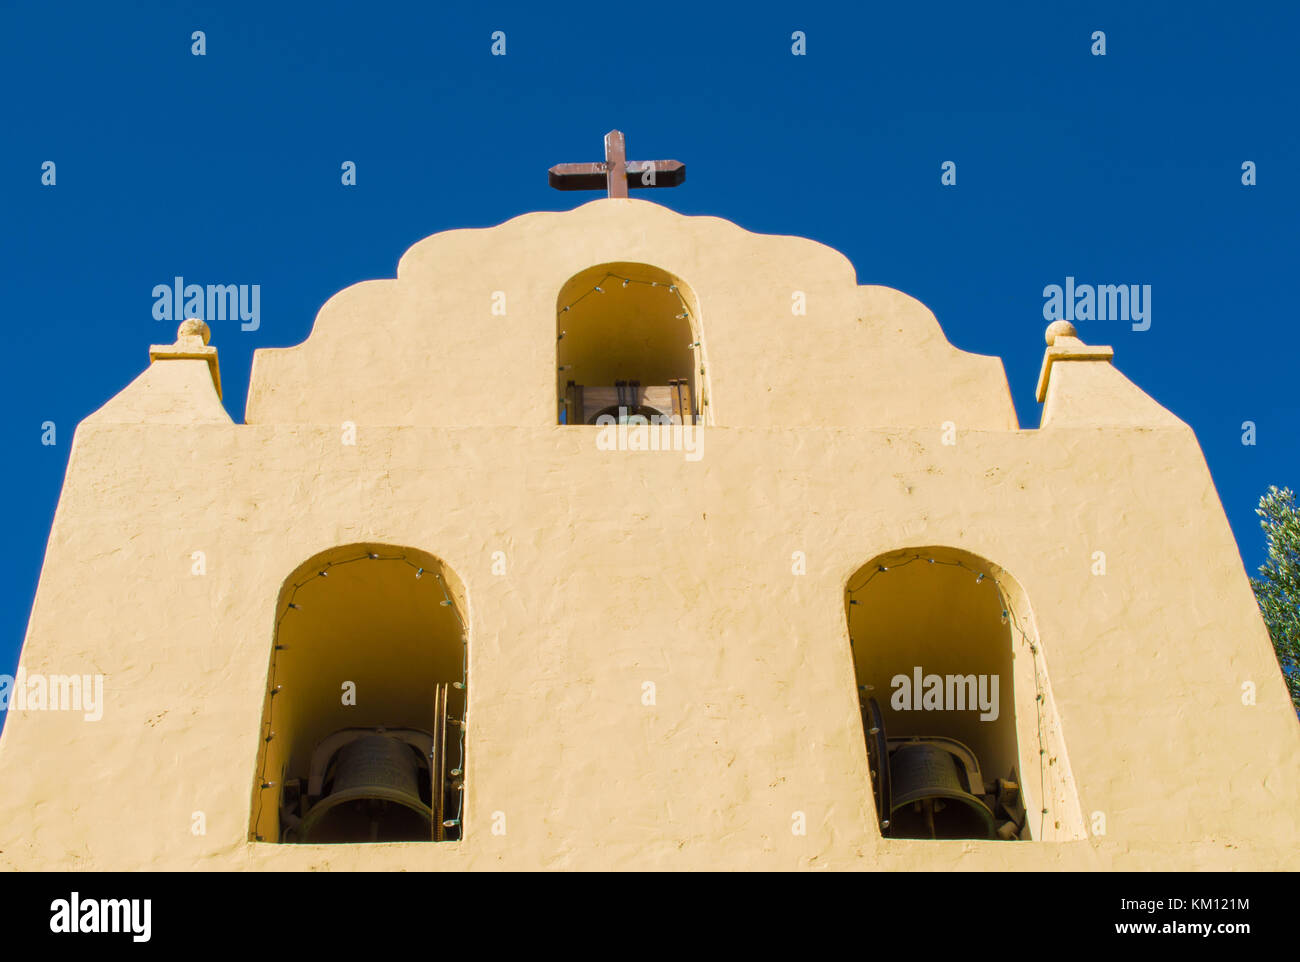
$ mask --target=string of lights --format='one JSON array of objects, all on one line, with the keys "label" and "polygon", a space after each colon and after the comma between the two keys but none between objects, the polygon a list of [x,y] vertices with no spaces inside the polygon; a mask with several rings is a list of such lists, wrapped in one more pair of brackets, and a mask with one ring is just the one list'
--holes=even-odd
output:
[{"label": "string of lights", "polygon": [[[299,591],[319,578],[327,578],[331,569],[365,561],[399,561],[414,569],[416,580],[421,579],[426,572],[425,568],[408,559],[405,554],[389,555],[368,552],[358,557],[328,562],[313,576],[293,584],[287,605],[276,619],[273,635],[274,640],[268,692],[269,702],[264,743],[270,743],[276,735],[273,725],[275,697],[283,688],[277,681],[279,653],[287,647],[280,643],[280,626],[291,611],[303,610],[296,600]],[[459,625],[462,647],[462,671],[460,680],[453,683],[453,688],[466,693],[460,718],[447,717],[458,729],[458,764],[449,774],[460,780],[457,790],[457,810],[455,818],[444,820],[443,827],[449,828],[461,826],[463,817],[465,741],[467,706],[467,657],[468,641],[466,623],[452,600],[442,575],[434,571],[434,576],[442,591],[443,599],[438,605],[449,608]],[[266,839],[255,830],[260,827],[264,804],[264,793],[279,783],[267,780],[268,752],[264,751],[259,782],[258,809],[254,824],[255,839],[260,842]]]},{"label": "string of lights", "polygon": [[607,280],[613,279],[622,282],[621,287],[625,288],[632,284],[666,289],[677,296],[683,312],[677,315],[677,319],[686,319],[690,317],[689,307],[676,284],[653,281],[647,281],[607,272],[594,286],[558,310],[559,315],[569,312],[574,307],[592,294],[602,294],[607,293],[604,286]]},{"label": "string of lights", "polygon": [[[557,311],[557,320],[592,294],[606,294],[607,280],[621,281],[620,290],[634,284],[665,289],[676,295],[682,311],[675,318],[694,322],[687,302],[676,284],[628,277],[611,272],[607,273],[589,289]],[[693,366],[697,368],[701,377],[705,376],[705,368],[702,356],[702,335],[694,333],[694,338],[685,348],[693,352]],[[572,369],[572,365],[559,365],[558,370],[561,374]],[[708,407],[707,393],[703,393],[701,399],[701,407]],[[557,334],[557,343],[565,338],[566,332],[562,330]]]},{"label": "string of lights", "polygon": [[1045,744],[1043,712],[1045,701],[1045,686],[1040,668],[1040,653],[1038,643],[1029,637],[1013,608],[1007,600],[1007,593],[999,580],[959,560],[947,561],[917,554],[904,561],[889,565],[878,565],[858,586],[847,588],[850,606],[860,604],[853,596],[863,590],[879,575],[923,560],[932,565],[936,564],[961,568],[976,575],[976,583],[980,584],[987,578],[994,584],[1000,604],[1002,625],[1010,623],[1014,631],[1019,633],[1021,644],[1029,646],[1034,672],[1039,753],[1040,794],[1041,806],[1039,839],[1043,837],[1048,810],[1045,786],[1045,760],[1047,753]]}]

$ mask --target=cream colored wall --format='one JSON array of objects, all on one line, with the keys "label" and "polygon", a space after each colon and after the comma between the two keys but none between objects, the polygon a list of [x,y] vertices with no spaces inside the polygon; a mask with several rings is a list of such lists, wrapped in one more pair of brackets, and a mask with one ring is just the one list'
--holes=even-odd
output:
[{"label": "cream colored wall", "polygon": [[[687,218],[643,201],[601,200],[564,214],[530,214],[488,231],[455,231],[421,241],[402,259],[398,282],[365,282],[332,298],[303,346],[257,354],[246,426],[218,419],[205,360],[163,359],[78,428],[20,664],[30,673],[104,672],[108,705],[98,723],[69,712],[11,712],[0,741],[0,865],[10,868],[1089,868],[1296,868],[1299,731],[1232,536],[1194,436],[1101,359],[1055,362],[1045,391],[1051,417],[1042,430],[1017,430],[1000,363],[951,349],[930,312],[897,291],[859,287],[845,258],[807,240],[753,236],[717,218]],[[361,542],[414,547],[438,556],[463,580],[470,629],[466,838],[458,843],[318,847],[247,842],[271,637],[283,581],[319,551]],[[1085,821],[1104,812],[1107,834],[1069,843],[883,841],[875,830],[844,610],[845,582],[869,559],[896,548],[948,545],[991,560],[1015,577],[1032,607]],[[554,426],[554,299],[563,282],[585,266],[611,260],[647,261],[688,280],[698,297],[720,426],[705,429],[703,457],[597,450],[597,428]],[[489,315],[492,290],[508,290],[508,317]],[[790,291],[808,292],[808,317],[790,316]],[[1109,385],[1090,406],[1087,394],[1099,364]],[[358,424],[356,446],[340,444],[343,420]],[[941,423],[956,422],[957,444],[941,444]],[[192,552],[206,552],[207,575],[192,575]],[[792,552],[806,552],[807,574],[792,575]],[[507,574],[492,574],[492,552],[506,552]],[[1107,574],[1090,574],[1095,551],[1106,552]],[[1257,705],[1242,705],[1243,683],[1257,685]],[[206,813],[206,835],[191,833],[193,812]],[[804,813],[807,835],[791,834],[793,814]],[[644,682],[656,685],[656,705],[642,704]]]}]

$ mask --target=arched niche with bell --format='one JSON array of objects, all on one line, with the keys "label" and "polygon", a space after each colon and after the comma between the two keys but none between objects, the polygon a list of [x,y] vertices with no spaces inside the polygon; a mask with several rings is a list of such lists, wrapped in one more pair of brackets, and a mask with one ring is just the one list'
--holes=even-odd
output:
[{"label": "arched niche with bell", "polygon": [[1023,588],[1008,572],[983,557],[952,547],[931,546],[896,550],[879,555],[852,573],[845,587],[846,614],[866,750],[868,780],[881,835],[895,839],[1069,840],[1086,837],[1064,736],[1047,672],[1047,657]]},{"label": "arched niche with bell", "polygon": [[455,841],[463,835],[467,654],[466,598],[462,582],[446,564],[426,551],[380,544],[338,546],[309,559],[285,580],[278,599],[253,796],[250,836],[265,842],[335,843]]},{"label": "arched niche with bell", "polygon": [[696,294],[680,278],[657,267],[641,263],[612,262],[589,267],[570,278],[559,292],[556,309],[556,340],[558,421],[562,424],[633,423],[711,423],[703,337]]}]

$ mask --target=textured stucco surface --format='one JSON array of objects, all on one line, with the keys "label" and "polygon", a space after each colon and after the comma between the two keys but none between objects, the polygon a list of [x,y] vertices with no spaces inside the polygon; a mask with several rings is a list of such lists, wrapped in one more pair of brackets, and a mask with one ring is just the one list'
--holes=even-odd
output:
[{"label": "textured stucco surface", "polygon": [[[755,236],[717,218],[687,218],[642,201],[601,200],[564,214],[530,214],[489,230],[446,232],[416,244],[402,259],[397,279],[356,284],[328,301],[304,345],[257,353],[246,425],[225,418],[203,359],[161,359],[78,428],[20,663],[30,673],[104,673],[107,703],[98,723],[73,712],[11,712],[0,741],[0,866],[11,868],[384,868],[1297,869],[1299,730],[1223,511],[1193,433],[1103,360],[1058,360],[1051,369],[1042,429],[1018,430],[1000,361],[954,350],[924,306],[888,288],[859,287],[844,257],[805,239]],[[350,543],[413,547],[441,559],[462,584],[470,634],[465,839],[456,843],[318,847],[248,842],[272,634],[285,579],[314,555]],[[1014,579],[1038,636],[1083,818],[1104,812],[1107,833],[1067,842],[923,842],[882,839],[875,828],[845,611],[846,581],[873,557],[917,546],[945,546],[988,560]],[[555,426],[555,302],[566,280],[588,266],[613,261],[653,264],[692,285],[715,404],[698,462],[679,452],[600,451],[596,428]],[[489,314],[494,290],[508,292],[507,316]],[[791,291],[807,293],[808,315],[791,316]],[[341,444],[343,421],[356,423],[356,445]],[[805,813],[807,835],[791,834],[792,813]],[[191,574],[194,551],[206,553],[206,575]],[[793,552],[806,553],[807,574],[792,574]],[[643,682],[655,683],[656,705],[642,704]],[[1106,553],[1106,575],[1091,574],[1096,551]],[[1244,682],[1257,686],[1257,704],[1242,704]],[[206,835],[190,832],[197,811],[206,814]],[[505,813],[505,835],[491,833],[495,812]]]}]

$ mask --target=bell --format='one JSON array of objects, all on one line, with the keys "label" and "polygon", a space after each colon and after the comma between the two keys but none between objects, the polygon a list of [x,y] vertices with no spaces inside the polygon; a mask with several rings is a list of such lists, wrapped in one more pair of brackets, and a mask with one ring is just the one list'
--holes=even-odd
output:
[{"label": "bell", "polygon": [[371,734],[352,740],[339,749],[332,763],[332,784],[327,776],[325,795],[305,814],[299,832],[299,839],[306,843],[427,841],[432,838],[432,809],[422,800],[419,788],[422,766],[414,749],[404,741],[384,734]]},{"label": "bell", "polygon": [[[892,791],[889,835],[898,838],[948,839],[995,838],[994,814],[987,804],[969,789],[982,790],[977,769],[973,772],[944,743],[948,739],[918,739],[901,743],[890,756],[889,767]],[[960,743],[952,743],[968,752]]]}]

